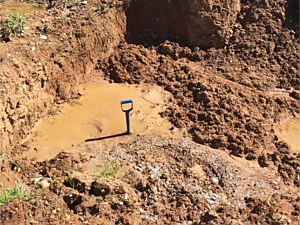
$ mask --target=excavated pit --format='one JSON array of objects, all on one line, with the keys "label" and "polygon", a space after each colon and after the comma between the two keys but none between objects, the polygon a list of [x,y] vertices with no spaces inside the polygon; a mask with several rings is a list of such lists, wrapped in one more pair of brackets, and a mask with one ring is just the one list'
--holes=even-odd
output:
[{"label": "excavated pit", "polygon": [[[28,137],[25,144],[30,148],[20,157],[34,158],[38,161],[50,159],[62,151],[75,153],[83,150],[81,144],[88,142],[102,141],[98,143],[99,149],[106,149],[107,144],[118,143],[130,140],[130,137],[147,132],[159,132],[171,135],[175,135],[172,125],[167,119],[159,116],[160,112],[165,110],[165,105],[172,96],[168,93],[163,91],[159,86],[149,85],[138,85],[112,84],[102,81],[98,81],[93,83],[84,85],[84,95],[78,99],[71,102],[60,107],[56,115],[48,116],[39,122]],[[125,135],[126,129],[125,117],[120,106],[120,101],[126,99],[132,99],[134,107],[131,113],[131,129],[132,135]],[[181,136],[179,132],[176,133]]]},{"label": "excavated pit", "polygon": [[[97,60],[108,56],[119,43],[124,40],[124,33],[125,15],[118,11],[118,7],[112,9],[104,15],[100,16],[94,12],[92,7],[86,7],[81,4],[77,10],[85,12],[81,15],[65,13],[60,17],[50,16],[57,13],[64,4],[63,2],[58,3],[53,7],[47,10],[37,10],[32,13],[33,6],[27,3],[21,4],[4,2],[0,11],[0,17],[4,20],[9,13],[15,13],[16,9],[28,12],[26,19],[26,29],[23,37],[11,35],[9,44],[2,42],[1,28],[0,32],[0,121],[0,150],[6,153],[19,151],[21,142],[28,136],[36,123],[52,111],[56,104],[71,100],[78,94],[78,86],[93,77],[94,69]],[[34,20],[37,16],[45,18],[45,22]]]},{"label": "excavated pit", "polygon": [[127,25],[126,29],[127,33],[126,38],[129,43],[141,44],[150,45],[156,45],[162,42],[167,39],[180,42],[185,42],[187,39],[186,26],[188,22],[188,4],[186,4],[181,1],[175,0],[176,1],[158,0],[151,1],[143,0],[138,1],[132,1],[126,13],[127,21]]},{"label": "excavated pit", "polygon": [[[293,119],[277,127],[284,136],[278,134],[274,126],[293,115],[299,115],[299,44],[293,31],[282,26],[286,18],[284,5],[286,1],[241,1],[242,7],[238,21],[234,24],[240,1],[186,0],[184,6],[178,1],[149,1],[153,7],[171,14],[157,28],[156,34],[152,23],[148,29],[157,36],[142,35],[139,43],[146,45],[149,37],[157,41],[176,38],[183,44],[205,48],[222,46],[227,40],[229,33],[232,37],[226,48],[194,51],[177,43],[165,42],[156,49],[124,43],[125,37],[135,43],[139,32],[134,22],[143,30],[143,22],[138,16],[151,15],[157,11],[145,8],[146,1],[117,0],[68,2],[57,0],[49,10],[37,13],[28,18],[23,37],[13,36],[8,43],[0,42],[0,192],[21,183],[31,191],[33,198],[27,201],[19,199],[0,206],[0,224],[126,224],[240,224],[242,220],[246,224],[296,224],[299,220],[299,148],[290,149],[296,138],[293,134],[299,134],[299,122]],[[192,143],[185,139],[154,134],[136,135],[135,140],[129,143],[122,142],[113,148],[100,141],[91,141],[78,144],[88,139],[97,139],[125,131],[124,114],[108,120],[115,112],[121,113],[118,98],[116,110],[105,110],[101,105],[115,102],[110,98],[114,94],[120,94],[119,84],[109,84],[109,93],[104,95],[94,86],[82,96],[80,85],[102,78],[102,74],[112,81],[143,85],[156,83],[173,95],[166,103],[167,108],[160,113],[164,120],[155,127],[166,128],[162,122],[169,120],[175,128],[171,130],[171,135],[178,128],[187,127],[197,142],[226,151],[221,151]],[[30,157],[30,143],[18,143],[31,134],[35,135],[33,127],[39,119],[52,116],[62,118],[51,134],[59,134],[65,144],[71,131],[84,136],[67,145],[78,149],[79,154],[62,152],[53,159],[37,162]],[[142,112],[136,114],[142,124],[132,130],[137,132],[153,116],[144,114],[147,104],[151,110],[159,107],[154,100],[155,93],[145,91],[141,98],[142,106],[134,105]],[[48,159],[54,156],[54,151],[43,151],[44,144],[41,140],[42,147],[33,148],[34,158],[40,154]],[[106,168],[119,168],[120,173],[109,178],[104,170]],[[129,17],[135,4],[139,4],[137,15],[130,24]],[[96,102],[89,108],[81,101],[89,99],[90,92]],[[57,104],[67,103],[61,107],[72,108],[66,116]],[[88,114],[92,120],[82,121],[84,113],[90,110],[95,114]],[[132,2],[126,14],[121,3]],[[162,39],[157,37],[171,26]],[[291,138],[292,144],[285,143],[285,136]],[[122,125],[113,128],[107,121]],[[105,117],[99,113],[103,110],[110,115]],[[18,159],[23,153],[30,159]],[[79,127],[71,128],[76,123],[81,123]],[[162,119],[156,113],[153,119]],[[176,12],[176,4],[182,7]],[[240,157],[228,156],[228,152]]]},{"label": "excavated pit", "polygon": [[151,1],[143,0],[131,1],[126,13],[126,39],[127,43],[140,44],[147,46],[152,45],[156,45],[167,40],[175,41],[187,46],[199,46],[203,48],[216,47],[222,47],[228,40],[230,29],[233,24],[240,9],[240,5],[239,0],[234,0],[218,1],[212,2],[209,0],[196,1],[192,0],[185,1],[175,0],[155,0]]},{"label": "excavated pit", "polygon": [[287,27],[293,29],[297,34],[297,35],[299,39],[299,0],[288,0],[286,6],[286,19],[285,23]]},{"label": "excavated pit", "polygon": [[[129,2],[129,6],[125,12],[118,6],[101,15],[94,16],[93,7],[88,7],[85,13],[96,17],[82,16],[82,18],[72,17],[72,23],[67,19],[62,19],[55,17],[47,17],[49,24],[55,24],[47,27],[42,24],[31,24],[29,18],[27,26],[38,27],[38,29],[25,30],[26,38],[33,37],[38,32],[43,32],[37,35],[47,39],[38,38],[30,48],[27,43],[14,44],[14,50],[6,50],[0,51],[0,59],[10,56],[13,63],[9,60],[3,60],[1,66],[0,77],[1,96],[2,100],[0,106],[1,118],[2,122],[0,126],[1,148],[9,152],[23,139],[28,135],[36,122],[45,115],[55,102],[70,99],[75,94],[77,86],[92,73],[97,62],[110,54],[113,48],[126,38],[127,42],[148,45],[168,39],[175,40],[190,46],[201,46],[205,48],[212,46],[221,46],[225,43],[228,32],[235,19],[240,7],[239,1],[235,0],[222,2],[217,1],[213,3],[207,0],[199,2],[190,0],[183,3],[177,0],[171,1],[164,0],[160,1],[156,0],[150,1],[139,0]],[[54,35],[53,31],[58,29],[66,31],[62,37]],[[49,10],[55,14],[59,4]],[[27,51],[28,55],[24,56],[19,51]],[[75,24],[75,28],[70,29],[70,24]],[[9,90],[18,90],[13,95]],[[70,14],[65,14],[64,18],[70,18]],[[102,17],[108,17],[109,24]],[[37,14],[47,13],[38,10]],[[51,43],[61,43],[61,45],[55,45]],[[45,59],[45,55],[51,56]],[[102,8],[96,4],[95,7]],[[9,81],[14,78],[14,82]]]}]

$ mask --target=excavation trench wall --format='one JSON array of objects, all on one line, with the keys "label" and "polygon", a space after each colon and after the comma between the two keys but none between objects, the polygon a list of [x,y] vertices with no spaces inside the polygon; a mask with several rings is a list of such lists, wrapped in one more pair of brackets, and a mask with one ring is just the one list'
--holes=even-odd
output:
[{"label": "excavation trench wall", "polygon": [[[0,152],[9,152],[21,143],[39,119],[49,112],[55,102],[60,102],[78,96],[77,86],[87,80],[94,70],[98,60],[108,56],[119,43],[126,41],[133,43],[154,44],[168,39],[177,41],[192,46],[200,46],[206,48],[213,46],[220,47],[224,45],[230,34],[230,28],[233,23],[240,8],[239,0],[216,1],[206,0],[197,1],[193,0],[182,1],[176,0],[138,0],[134,1],[111,1],[103,2],[91,1],[87,5],[78,3],[71,5],[59,0],[50,5],[50,9],[42,15],[33,17],[27,25],[29,29],[25,31],[25,38],[14,38],[8,43],[0,42],[0,95],[1,99],[0,108]],[[44,18],[41,23],[40,18]]]},{"label": "excavation trench wall", "polygon": [[233,24],[240,9],[240,0],[215,1],[207,0],[188,0],[184,1],[180,0],[137,0],[131,2],[126,12],[127,24],[127,28],[126,38],[129,43],[134,43],[148,45],[155,45],[166,40],[177,41],[186,45],[193,46],[199,46],[203,48],[216,47],[220,47],[224,46],[230,36],[230,29]]},{"label": "excavation trench wall", "polygon": [[[40,118],[52,112],[55,103],[59,103],[78,96],[78,85],[89,79],[92,75],[98,59],[108,56],[124,37],[125,24],[124,13],[120,12],[121,6],[109,6],[107,11],[103,12],[100,5],[92,3],[88,5],[77,5],[67,8],[63,2],[57,4],[42,15],[33,17],[31,22],[27,22],[28,30],[24,32],[25,38],[12,38],[11,42],[5,43],[0,43],[0,100],[0,152],[10,153],[20,145]],[[47,23],[40,22],[40,18],[47,18]]]}]

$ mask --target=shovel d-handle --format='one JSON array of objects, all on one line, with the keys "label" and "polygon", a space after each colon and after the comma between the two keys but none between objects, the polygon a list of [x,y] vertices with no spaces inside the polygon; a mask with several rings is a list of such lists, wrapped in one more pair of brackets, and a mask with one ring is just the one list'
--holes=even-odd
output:
[{"label": "shovel d-handle", "polygon": [[[133,108],[133,101],[130,99],[126,99],[128,100],[122,100],[121,103],[121,108],[123,112],[125,112],[126,117],[126,121],[127,133],[129,135],[131,134],[130,125],[130,112]],[[126,104],[131,104],[129,108],[125,109],[124,106]]]},{"label": "shovel d-handle", "polygon": [[[122,100],[121,103],[121,108],[123,112],[130,111],[133,109],[133,101],[130,99],[126,99],[128,100]],[[129,104],[131,104],[130,108],[126,109],[124,109],[124,105],[131,103]]]}]

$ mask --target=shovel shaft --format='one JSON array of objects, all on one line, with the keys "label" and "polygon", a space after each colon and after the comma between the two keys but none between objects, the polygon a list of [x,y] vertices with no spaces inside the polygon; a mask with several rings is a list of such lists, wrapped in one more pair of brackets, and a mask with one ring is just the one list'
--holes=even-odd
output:
[{"label": "shovel shaft", "polygon": [[127,135],[130,135],[131,134],[130,125],[130,111],[125,111],[126,117],[126,121],[127,131]]}]

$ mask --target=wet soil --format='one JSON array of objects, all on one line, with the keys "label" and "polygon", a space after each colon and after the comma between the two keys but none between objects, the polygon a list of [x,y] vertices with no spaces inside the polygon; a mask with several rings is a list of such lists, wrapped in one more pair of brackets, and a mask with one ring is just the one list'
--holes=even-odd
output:
[{"label": "wet soil", "polygon": [[291,153],[293,153],[298,154],[300,151],[300,117],[298,116],[299,117],[290,118],[285,121],[284,121],[275,128],[275,132],[278,136],[281,139],[288,143]]},{"label": "wet soil", "polygon": [[[40,3],[44,8],[26,16],[26,29],[20,34],[6,36],[6,29],[0,29],[0,194],[6,189],[20,183],[32,192],[31,200],[17,199],[0,206],[0,224],[272,224],[299,224],[300,155],[288,138],[285,132],[298,133],[290,126],[298,123],[292,122],[286,127],[285,120],[299,116],[300,106],[300,90],[299,63],[300,51],[297,1],[266,0],[260,1],[187,1],[183,9],[180,1],[162,1],[163,9],[159,5],[161,1],[151,1],[143,8],[144,0],[130,1],[68,1],[59,0]],[[108,118],[120,111],[118,97],[114,106],[111,96],[130,97],[119,95],[126,85],[119,83],[129,83],[140,90],[131,92],[139,97],[135,102],[141,102],[131,116],[137,118],[134,136],[103,140],[98,138],[125,131],[124,115],[115,115],[118,126],[110,125]],[[105,78],[112,83],[108,88],[110,96],[98,94],[98,86],[84,86],[88,82]],[[119,108],[101,116],[101,101],[106,100],[105,105]],[[1,27],[5,24],[8,15],[1,10],[5,2],[0,4]],[[185,133],[185,138],[170,138],[179,130]],[[161,86],[150,92],[144,87]],[[86,119],[82,120],[79,114],[86,115]],[[84,106],[89,102],[96,107]],[[52,150],[42,150],[49,145]],[[176,18],[175,25],[169,18]],[[161,95],[163,89],[169,94]],[[93,141],[84,142],[86,138]]]},{"label": "wet soil", "polygon": [[120,101],[126,99],[133,99],[133,109],[130,114],[131,130],[131,134],[140,134],[148,131],[157,132],[171,133],[172,124],[166,119],[161,118],[160,114],[165,108],[166,103],[171,97],[170,93],[164,92],[159,86],[142,85],[138,86],[134,85],[116,84],[112,84],[103,81],[87,84],[82,87],[81,96],[78,100],[75,100],[58,108],[56,115],[49,116],[39,122],[25,142],[29,149],[22,155],[31,158],[37,158],[38,162],[46,159],[50,159],[63,150],[72,152],[77,149],[72,147],[77,146],[86,141],[97,141],[109,139],[108,142],[121,142],[120,138],[126,135],[126,121],[124,112],[121,109]]},{"label": "wet soil", "polygon": [[[277,88],[278,81],[276,75],[249,65],[247,74],[243,72],[243,66],[237,64],[242,62],[239,58],[229,57],[230,64],[224,59],[219,63],[221,51],[214,52],[216,58],[209,59],[211,54],[200,50],[194,52],[190,49],[171,42],[165,42],[157,47],[147,48],[129,44],[120,45],[119,50],[104,63],[104,69],[108,77],[117,82],[141,83],[139,82],[156,83],[174,95],[172,103],[162,114],[170,120],[176,127],[187,129],[195,142],[205,144],[213,148],[227,150],[233,155],[247,158],[249,160],[257,160],[261,166],[281,165],[287,162],[277,155],[289,153],[289,146],[276,136],[274,131],[276,124],[281,122],[289,115],[297,115],[299,111],[299,100],[294,98],[292,93],[299,93],[292,88],[283,90]],[[294,183],[298,183],[297,168],[299,164],[299,155],[290,154],[289,158],[295,160],[296,164],[285,173],[285,181],[292,179]],[[190,59],[195,57],[195,61]]]}]

